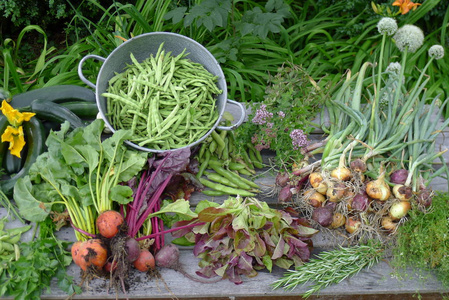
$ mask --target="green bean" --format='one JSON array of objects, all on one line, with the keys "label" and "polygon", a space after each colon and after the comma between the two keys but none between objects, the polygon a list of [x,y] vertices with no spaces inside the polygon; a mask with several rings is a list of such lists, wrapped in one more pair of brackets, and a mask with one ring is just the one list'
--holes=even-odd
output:
[{"label": "green bean", "polygon": [[239,186],[225,177],[221,176],[217,173],[204,172],[204,175],[210,180],[224,185],[227,186],[235,188],[240,188]]},{"label": "green bean", "polygon": [[218,183],[214,183],[210,181],[203,178],[199,178],[199,181],[205,186],[215,190],[220,191],[227,194],[234,195],[239,195],[243,197],[253,197],[256,195],[255,194],[246,190],[229,187],[226,186]]},{"label": "green bean", "polygon": [[223,167],[211,160],[209,162],[209,166],[217,173],[226,178],[230,181],[237,185],[240,188],[247,190],[251,189],[251,186],[246,183],[242,181],[240,176],[225,169]]},{"label": "green bean", "polygon": [[220,196],[227,195],[227,193],[221,191],[215,190],[203,190],[202,193],[208,196]]}]

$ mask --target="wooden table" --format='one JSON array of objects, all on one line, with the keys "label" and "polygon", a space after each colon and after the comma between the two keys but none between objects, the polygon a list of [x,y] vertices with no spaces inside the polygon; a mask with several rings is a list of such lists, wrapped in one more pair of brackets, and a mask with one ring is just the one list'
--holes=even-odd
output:
[{"label": "wooden table", "polygon": [[[73,299],[125,299],[128,295],[129,299],[228,299],[233,300],[256,299],[298,299],[308,288],[300,286],[290,292],[282,289],[274,290],[269,286],[286,271],[275,267],[272,273],[263,271],[253,278],[243,277],[243,284],[237,285],[227,280],[211,284],[197,283],[186,278],[176,271],[165,269],[159,270],[164,282],[160,280],[148,278],[146,274],[134,270],[130,275],[128,294],[118,293],[108,288],[108,281],[103,279],[94,279],[81,295],[75,295]],[[387,261],[382,261],[371,269],[364,270],[355,277],[346,280],[337,285],[333,285],[323,290],[319,294],[308,299],[443,299],[443,294],[449,294],[431,273],[417,273],[410,269],[408,278],[399,279]],[[195,271],[199,269],[197,265],[199,260],[192,254],[192,248],[182,246],[180,261],[188,273],[195,275]],[[327,235],[319,232],[313,239],[315,253],[331,248],[335,246]],[[263,192],[269,191],[274,186],[274,174],[264,170],[264,175],[256,179]],[[65,299],[69,296],[58,289],[55,281],[51,289],[51,293],[42,295],[42,299]],[[74,241],[75,237],[72,228],[65,227],[56,235],[63,240]],[[442,179],[435,179],[431,186],[436,190],[448,191],[447,181]],[[80,282],[80,269],[73,264],[68,269],[68,273],[74,277],[76,282]],[[446,139],[447,132],[442,132],[437,142],[437,150],[449,144]],[[200,194],[194,194],[191,200],[192,205],[203,199],[213,200]],[[264,160],[267,164],[273,156],[272,152],[263,152]],[[260,197],[265,201],[276,207],[277,199]],[[323,136],[318,130],[313,138],[319,139]],[[16,221],[7,226],[21,226]],[[223,198],[217,197],[214,201],[223,201]],[[4,208],[0,212],[0,217],[5,214]],[[24,236],[25,240],[30,238],[29,233]],[[444,154],[449,162],[449,153]]]}]

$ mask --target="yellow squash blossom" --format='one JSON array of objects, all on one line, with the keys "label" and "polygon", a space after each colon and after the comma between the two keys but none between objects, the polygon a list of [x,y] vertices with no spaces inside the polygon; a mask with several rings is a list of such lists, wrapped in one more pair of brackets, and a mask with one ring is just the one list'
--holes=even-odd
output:
[{"label": "yellow squash blossom", "polygon": [[395,6],[399,6],[399,12],[404,15],[405,14],[409,12],[411,8],[412,9],[414,10],[418,7],[416,6],[422,5],[419,3],[415,3],[409,0],[395,0],[392,5]]},{"label": "yellow squash blossom", "polygon": [[18,129],[11,126],[7,126],[6,130],[4,132],[1,136],[1,141],[4,142],[9,142],[10,144],[8,149],[10,150],[11,154],[16,156],[20,158],[20,153],[23,148],[25,144],[24,134],[23,131],[23,127],[19,125]]},{"label": "yellow squash blossom", "polygon": [[1,136],[1,142],[9,142],[10,144],[8,149],[10,150],[11,154],[16,156],[20,158],[20,153],[24,146],[26,142],[24,136],[23,128],[21,125],[24,121],[28,121],[36,114],[34,113],[24,112],[22,113],[15,109],[5,101],[4,99],[0,108],[1,112],[5,115],[10,125],[4,131]]},{"label": "yellow squash blossom", "polygon": [[2,105],[0,109],[5,116],[7,117],[8,121],[11,125],[15,127],[20,126],[24,121],[28,121],[36,114],[34,113],[24,112],[22,113],[15,109],[10,105],[8,104],[6,100],[3,100]]}]

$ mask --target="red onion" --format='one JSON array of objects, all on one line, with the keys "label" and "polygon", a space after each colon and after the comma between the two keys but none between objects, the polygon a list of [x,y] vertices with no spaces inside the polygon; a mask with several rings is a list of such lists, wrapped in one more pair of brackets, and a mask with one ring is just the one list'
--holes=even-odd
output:
[{"label": "red onion", "polygon": [[319,208],[315,208],[312,214],[312,219],[322,226],[327,227],[331,225],[333,220],[333,212],[331,208],[327,207],[317,207]]},{"label": "red onion", "polygon": [[279,193],[278,197],[278,201],[281,203],[286,203],[291,201],[293,195],[291,190],[292,186],[290,185],[285,185],[287,186],[283,187]]},{"label": "red onion", "polygon": [[433,192],[431,189],[426,188],[421,190],[420,190],[417,196],[417,200],[419,204],[423,205],[424,207],[428,207],[432,204]]},{"label": "red onion", "polygon": [[360,192],[353,197],[351,204],[351,208],[355,211],[359,212],[363,212],[367,210],[369,205],[369,199],[366,193]]},{"label": "red onion", "polygon": [[358,172],[362,173],[366,172],[367,168],[366,163],[361,159],[359,158],[352,161],[351,160],[350,166],[351,170],[355,171],[353,172]]},{"label": "red onion", "polygon": [[284,172],[279,172],[276,177],[275,184],[281,187],[285,187],[287,184],[289,180],[289,176],[288,173]]},{"label": "red onion", "polygon": [[409,174],[408,170],[404,169],[399,169],[390,174],[390,181],[395,184],[404,184],[406,181]]}]

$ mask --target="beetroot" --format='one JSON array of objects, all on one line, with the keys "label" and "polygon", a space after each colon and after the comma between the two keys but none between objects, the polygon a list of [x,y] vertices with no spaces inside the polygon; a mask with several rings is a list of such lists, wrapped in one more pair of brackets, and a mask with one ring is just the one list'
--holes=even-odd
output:
[{"label": "beetroot", "polygon": [[179,261],[180,252],[178,247],[173,244],[166,244],[159,250],[155,256],[156,266],[166,268],[172,269],[179,272],[188,278],[194,281],[202,283],[214,283],[219,281],[223,278],[221,277],[217,280],[211,281],[207,281],[193,276],[187,273],[182,267]]},{"label": "beetroot", "polygon": [[125,242],[125,247],[127,254],[127,260],[132,263],[133,262],[139,257],[140,252],[140,248],[138,243],[134,238],[128,237]]}]

